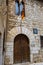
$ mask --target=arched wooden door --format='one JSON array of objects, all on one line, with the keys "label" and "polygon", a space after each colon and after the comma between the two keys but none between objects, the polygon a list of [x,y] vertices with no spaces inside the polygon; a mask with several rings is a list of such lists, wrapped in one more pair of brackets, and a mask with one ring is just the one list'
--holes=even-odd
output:
[{"label": "arched wooden door", "polygon": [[20,34],[16,36],[14,40],[14,63],[18,63],[25,62],[29,62],[30,60],[30,51],[29,44],[29,40],[26,35],[22,34]]}]

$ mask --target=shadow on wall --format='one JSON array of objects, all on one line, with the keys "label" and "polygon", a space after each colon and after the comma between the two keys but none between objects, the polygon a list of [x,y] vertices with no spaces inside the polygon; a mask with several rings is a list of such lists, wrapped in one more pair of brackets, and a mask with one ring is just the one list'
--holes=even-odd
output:
[{"label": "shadow on wall", "polygon": [[2,35],[0,31],[0,44],[1,42],[1,35]]},{"label": "shadow on wall", "polygon": [[43,0],[37,0],[35,1],[43,2]]}]

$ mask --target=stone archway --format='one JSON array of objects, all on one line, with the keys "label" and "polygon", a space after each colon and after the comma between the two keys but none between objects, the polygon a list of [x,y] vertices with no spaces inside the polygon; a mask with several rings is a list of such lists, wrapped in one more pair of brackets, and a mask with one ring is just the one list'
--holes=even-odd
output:
[{"label": "stone archway", "polygon": [[[21,34],[25,34],[30,40],[30,42],[31,44],[34,38],[33,32],[29,29],[25,27],[19,28],[21,27],[13,27],[15,28],[11,29],[12,30],[8,32],[8,37],[9,35],[8,40],[11,41],[11,39],[13,43],[15,37],[17,36],[15,35]],[[22,32],[21,30],[22,28]]]},{"label": "stone archway", "polygon": [[[8,36],[9,43],[7,43],[11,45],[9,46],[12,46],[12,57],[10,56],[11,59],[9,60],[13,59],[13,61],[11,62],[10,60],[10,64],[11,63],[14,63],[14,59],[13,55],[14,51],[13,53],[14,49],[14,39],[17,35],[22,34],[26,35],[28,37],[30,44],[29,42],[30,52],[30,62],[32,62],[32,47],[30,47],[34,44],[35,40],[33,33],[29,28],[23,27],[21,28],[19,27],[15,27],[8,32],[9,34],[8,33],[9,38]],[[22,30],[21,31],[21,29],[22,29]],[[33,41],[33,39],[34,39],[34,40]]]},{"label": "stone archway", "polygon": [[19,34],[15,37],[14,42],[14,63],[19,63],[26,62],[30,62],[30,49],[29,44],[29,40],[27,36],[23,34]]}]

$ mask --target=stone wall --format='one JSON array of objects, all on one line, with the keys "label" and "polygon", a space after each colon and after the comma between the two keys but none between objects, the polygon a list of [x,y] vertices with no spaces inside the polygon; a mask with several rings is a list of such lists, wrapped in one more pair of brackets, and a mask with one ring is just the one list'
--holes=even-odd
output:
[{"label": "stone wall", "polygon": [[[17,15],[15,15],[15,1],[12,0],[9,0],[8,4],[9,3],[7,7],[5,3],[6,2],[6,0],[4,0],[3,5],[2,5],[2,9],[3,9],[2,17],[3,16],[2,19],[3,19],[4,23],[3,23],[4,28],[7,28],[5,29],[6,30],[6,35],[7,35],[6,41],[5,41],[5,59],[4,60],[5,60],[5,64],[8,65],[8,64],[13,64],[13,44],[14,44],[14,38],[15,38],[15,36],[21,33],[27,35],[30,40],[30,52],[32,53],[30,54],[31,62],[30,63],[34,63],[34,62],[37,63],[37,62],[43,62],[43,49],[41,49],[41,47],[40,47],[40,35],[42,35],[43,36],[43,4],[40,2],[35,0],[30,0],[30,1],[26,0],[26,2],[25,2],[25,19],[23,20],[21,19],[21,16],[17,16]],[[38,29],[38,34],[33,34],[33,28],[37,28]],[[7,23],[6,23],[6,15],[8,18],[7,18]],[[28,65],[29,63],[25,64]],[[6,14],[7,11],[7,14]],[[5,5],[3,6],[3,5]],[[6,25],[6,24],[8,24]],[[39,58],[39,57],[41,57]]]},{"label": "stone wall", "polygon": [[0,65],[4,65],[4,59],[3,46],[3,40],[4,36],[3,38],[4,34],[4,33],[6,25],[6,9],[5,0],[0,0],[0,34],[1,32],[0,39]]}]

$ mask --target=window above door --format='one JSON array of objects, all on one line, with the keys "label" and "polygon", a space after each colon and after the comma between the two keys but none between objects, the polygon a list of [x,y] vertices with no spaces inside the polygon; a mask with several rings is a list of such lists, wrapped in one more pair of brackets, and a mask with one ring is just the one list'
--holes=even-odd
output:
[{"label": "window above door", "polygon": [[17,15],[21,15],[21,18],[24,19],[25,15],[25,5],[23,0],[18,1],[20,0],[16,0],[15,2],[16,14]]}]

